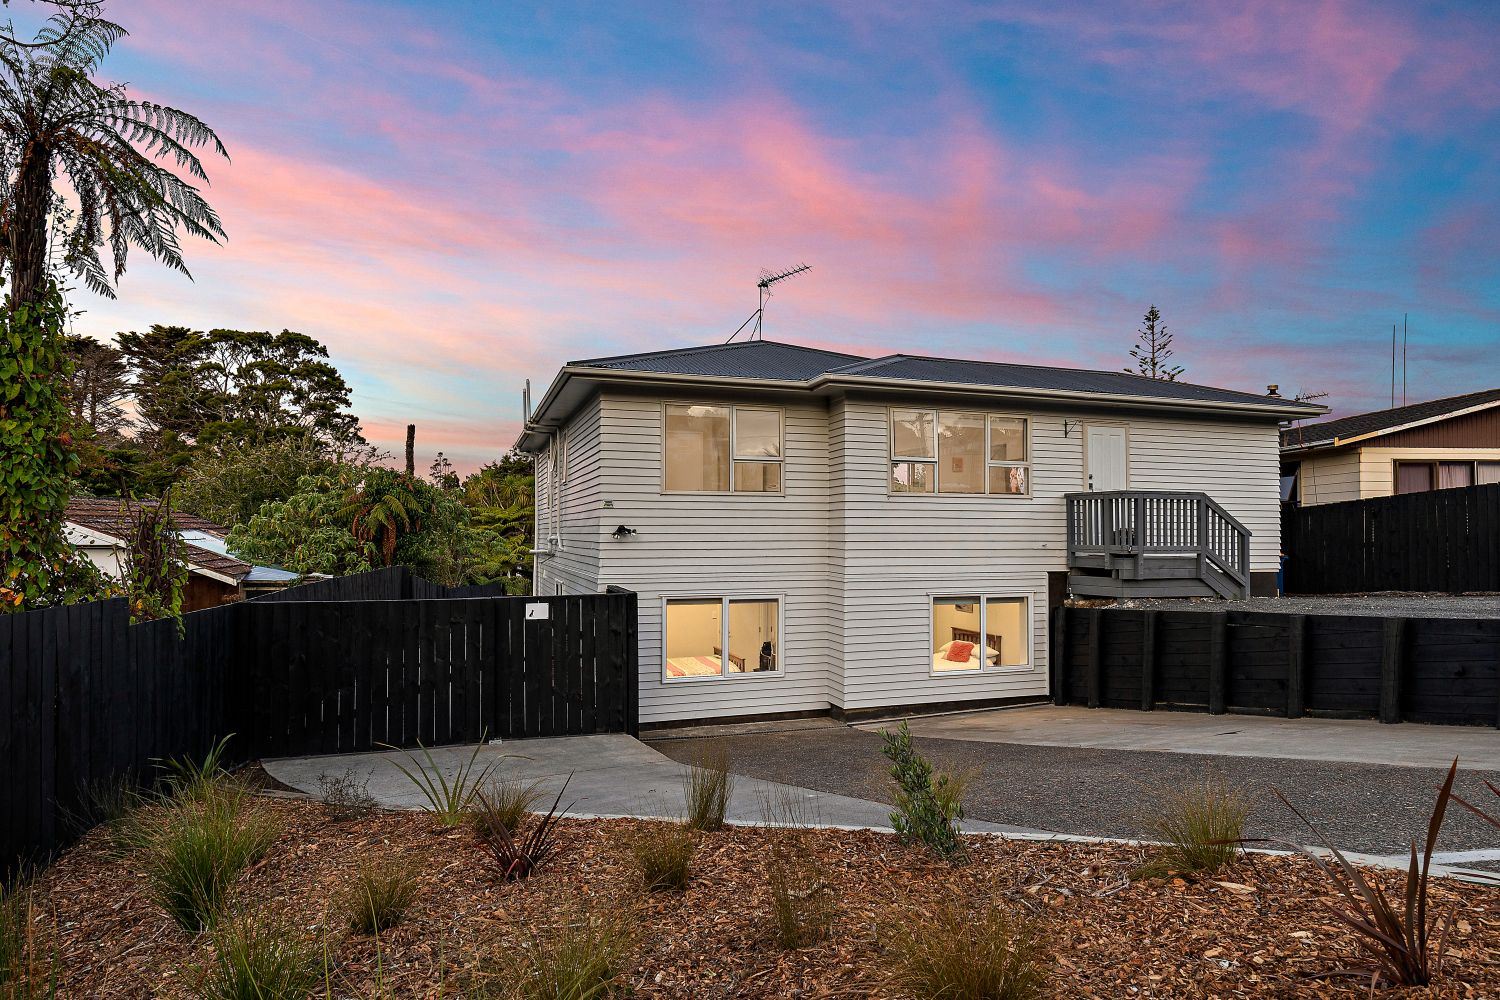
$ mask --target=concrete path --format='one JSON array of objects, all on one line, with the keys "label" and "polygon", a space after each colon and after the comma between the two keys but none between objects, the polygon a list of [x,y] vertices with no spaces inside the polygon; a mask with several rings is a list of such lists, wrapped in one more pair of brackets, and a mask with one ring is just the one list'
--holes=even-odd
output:
[{"label": "concrete path", "polygon": [[[685,813],[684,780],[690,768],[623,734],[511,741],[482,748],[475,773],[494,763],[493,776],[541,781],[546,790],[545,809],[567,780],[562,802],[569,816],[679,818]],[[738,775],[726,816],[732,823],[759,824],[766,822],[768,801],[779,815],[789,798],[807,821],[820,826],[890,830],[888,804]],[[310,795],[319,795],[319,776],[352,773],[384,807],[423,809],[427,802],[415,784],[397,768],[398,763],[412,770],[412,761],[404,752],[388,752],[263,760],[262,765],[274,779]],[[451,778],[473,755],[473,746],[433,748],[430,752],[436,766]],[[1035,833],[1030,829],[976,821],[963,825],[967,832]]]},{"label": "concrete path", "polygon": [[[1335,761],[1414,767],[1447,768],[1457,755],[1464,770],[1500,771],[1500,730],[1490,728],[1424,725],[1412,723],[1389,725],[1363,720],[1286,719],[1237,715],[1210,716],[1206,714],[1161,711],[1147,712],[1049,705],[910,720],[911,732],[922,737],[1024,745],[1150,751],[1245,757]],[[890,723],[871,723],[862,728],[888,728]]]}]

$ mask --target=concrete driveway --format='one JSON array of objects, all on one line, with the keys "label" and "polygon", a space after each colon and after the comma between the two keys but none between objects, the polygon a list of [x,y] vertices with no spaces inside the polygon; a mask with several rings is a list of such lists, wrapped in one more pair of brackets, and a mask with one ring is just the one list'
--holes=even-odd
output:
[{"label": "concrete driveway", "polygon": [[[1242,757],[1335,761],[1410,767],[1448,768],[1456,755],[1463,770],[1500,771],[1500,729],[1412,724],[1388,725],[1368,720],[1297,719],[1159,711],[1150,712],[1043,705],[910,720],[913,734],[931,738],[1041,746],[1150,751]],[[874,723],[863,728],[882,729],[891,723]]]},{"label": "concrete driveway", "polygon": [[[685,812],[684,782],[689,767],[626,735],[599,735],[511,741],[481,747],[475,773],[493,764],[493,776],[540,781],[546,790],[545,809],[567,782],[561,801],[568,815],[584,817],[680,818]],[[413,760],[401,751],[263,760],[261,765],[275,780],[315,797],[319,794],[319,776],[350,774],[366,783],[371,794],[387,808],[420,809],[427,805],[422,792],[396,765],[413,769]],[[779,803],[785,795],[798,803],[802,816],[819,826],[889,830],[888,804],[751,777],[737,777],[726,816],[733,823],[762,824],[766,819],[766,802]],[[450,780],[474,753],[473,745],[430,749],[435,764]],[[1036,832],[1017,827],[976,821],[964,825],[968,832]],[[412,751],[424,761],[421,751]]]}]

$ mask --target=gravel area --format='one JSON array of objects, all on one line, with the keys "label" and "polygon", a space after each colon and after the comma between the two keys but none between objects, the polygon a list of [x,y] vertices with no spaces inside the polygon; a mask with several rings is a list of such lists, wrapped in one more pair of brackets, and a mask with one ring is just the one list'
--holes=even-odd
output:
[{"label": "gravel area", "polygon": [[[1384,593],[1344,595],[1299,595],[1279,597],[1263,597],[1232,601],[1212,599],[1131,599],[1112,602],[1111,607],[1139,609],[1265,612],[1303,614],[1461,618],[1479,619],[1500,618],[1500,593],[1462,595],[1388,592]],[[1079,603],[1097,607],[1096,601]]]},{"label": "gravel area", "polygon": [[[939,768],[973,774],[966,798],[968,815],[974,819],[1073,834],[1136,837],[1147,834],[1143,819],[1155,789],[1173,788],[1211,774],[1248,789],[1257,799],[1247,834],[1305,842],[1309,833],[1269,790],[1278,788],[1320,827],[1336,847],[1381,855],[1405,851],[1411,839],[1423,838],[1442,770],[1363,764],[990,743],[919,738],[916,744]],[[822,730],[658,741],[652,747],[677,760],[693,762],[709,743],[727,748],[736,773],[889,803],[890,789],[879,733],[854,729]],[[1464,851],[1500,847],[1500,832],[1456,807],[1450,811],[1439,850]],[[1462,772],[1455,787],[1476,802],[1494,799],[1481,783],[1485,778],[1500,785],[1500,772]]]}]

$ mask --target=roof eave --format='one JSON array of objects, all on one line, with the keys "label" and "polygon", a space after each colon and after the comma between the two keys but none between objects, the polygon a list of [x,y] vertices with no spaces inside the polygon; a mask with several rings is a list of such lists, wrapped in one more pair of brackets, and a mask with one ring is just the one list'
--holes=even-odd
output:
[{"label": "roof eave", "polygon": [[1135,408],[1159,408],[1166,407],[1208,412],[1244,414],[1248,413],[1280,419],[1289,419],[1327,412],[1325,407],[1303,404],[1293,406],[1231,401],[1215,401],[1027,387],[994,386],[843,374],[825,374],[809,383],[811,388],[836,385],[885,388],[913,391],[984,395],[1000,394],[1025,398],[1074,402],[1098,402]]},{"label": "roof eave", "polygon": [[554,415],[549,412],[568,383],[574,379],[585,379],[596,382],[630,383],[634,385],[691,386],[706,386],[722,388],[768,388],[786,390],[809,389],[812,384],[806,380],[774,379],[738,376],[723,376],[646,372],[627,369],[607,369],[570,365],[561,369],[515,443],[517,449],[530,454],[540,450],[550,432],[563,425],[571,414],[571,410]]}]

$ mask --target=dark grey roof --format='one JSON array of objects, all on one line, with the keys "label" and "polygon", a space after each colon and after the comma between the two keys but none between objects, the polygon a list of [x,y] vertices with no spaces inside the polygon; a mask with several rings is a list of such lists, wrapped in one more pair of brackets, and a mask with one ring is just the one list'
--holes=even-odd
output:
[{"label": "dark grey roof", "polygon": [[686,348],[570,362],[570,366],[577,366],[673,374],[807,381],[834,368],[867,359],[858,356],[774,342],[753,341]]},{"label": "dark grey roof", "polygon": [[1322,443],[1385,431],[1420,421],[1438,418],[1457,411],[1500,400],[1500,387],[1398,407],[1308,424],[1282,431],[1282,446],[1293,447]]},{"label": "dark grey roof", "polygon": [[839,369],[839,373],[871,377],[972,385],[1174,399],[1208,402],[1276,403],[1297,404],[1264,395],[1179,382],[1155,379],[1119,372],[900,355],[894,355]]},{"label": "dark grey roof", "polygon": [[[809,382],[821,375],[874,378],[1020,389],[1031,389],[1217,403],[1278,404],[1286,409],[1297,409],[1305,404],[1263,395],[1178,382],[1170,382],[1117,372],[901,355],[891,355],[874,359],[768,341],[751,341],[570,362],[570,366],[659,373]],[[1311,415],[1320,408],[1305,405]]]}]

